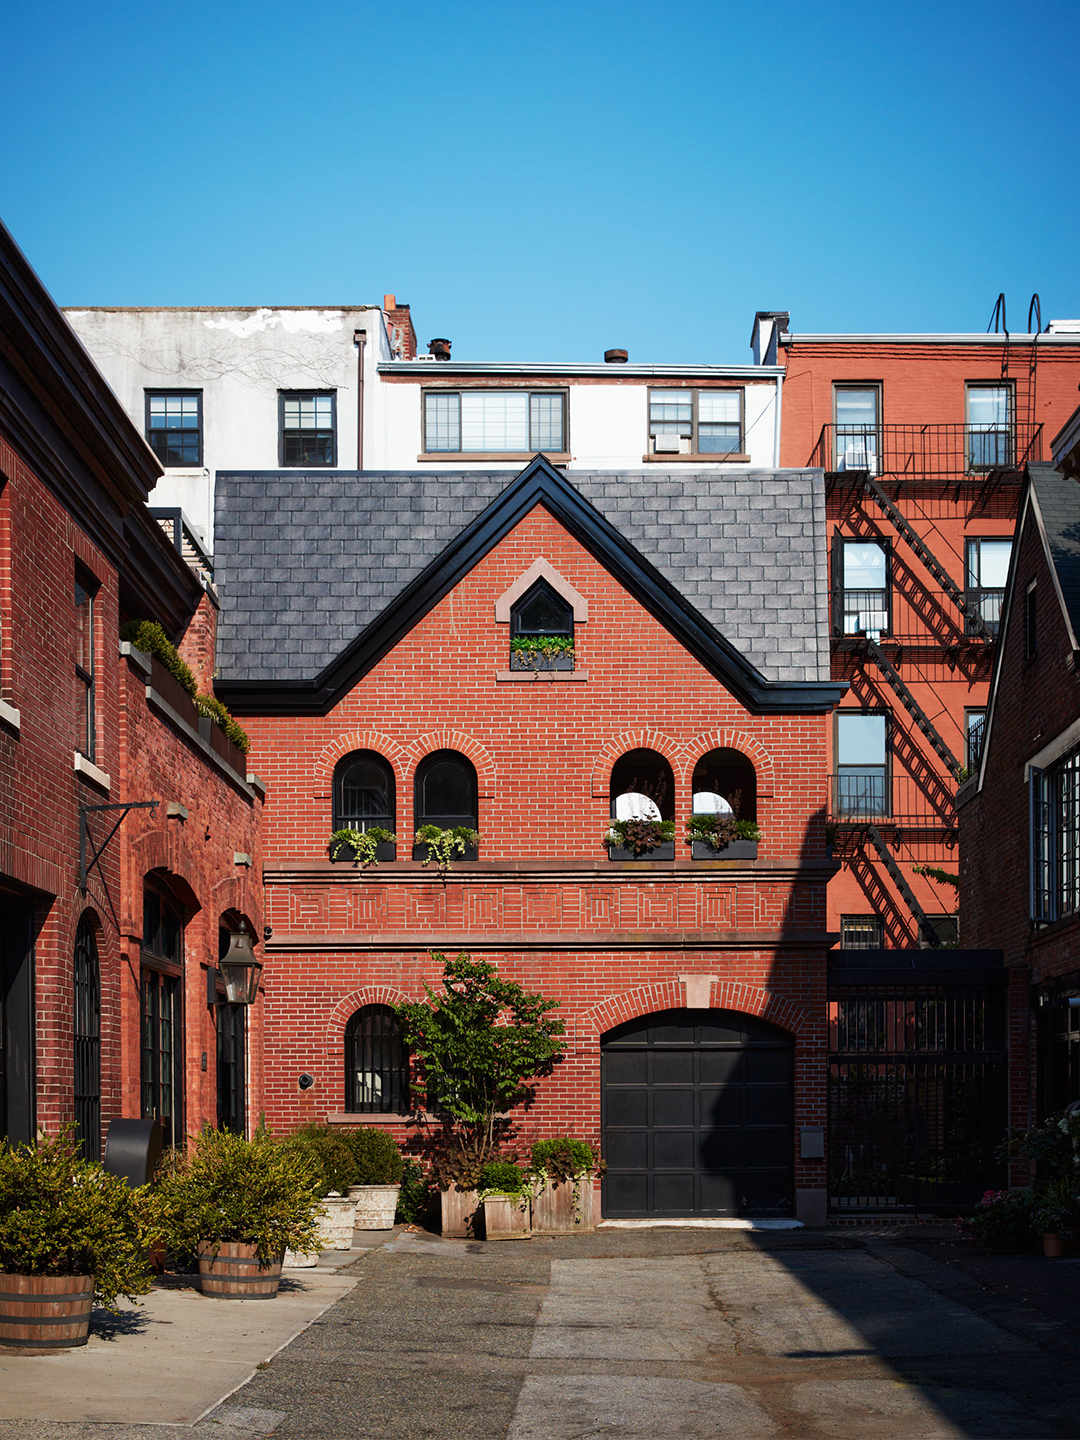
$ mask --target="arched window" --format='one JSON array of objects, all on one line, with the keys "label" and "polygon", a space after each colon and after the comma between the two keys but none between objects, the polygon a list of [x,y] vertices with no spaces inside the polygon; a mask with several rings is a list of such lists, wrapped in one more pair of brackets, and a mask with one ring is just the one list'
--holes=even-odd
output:
[{"label": "arched window", "polygon": [[333,788],[334,830],[347,828],[365,832],[371,828],[380,827],[392,832],[395,828],[395,782],[392,768],[386,760],[375,752],[365,750],[352,753],[340,762],[335,770]]},{"label": "arched window", "polygon": [[76,1136],[83,1159],[100,1160],[101,1118],[101,1076],[100,1059],[101,1003],[100,969],[96,940],[94,917],[87,912],[80,920],[77,928],[74,955],[74,1103]]},{"label": "arched window", "polygon": [[610,790],[611,817],[618,820],[637,819],[673,819],[675,802],[673,771],[667,760],[660,753],[647,749],[636,749],[625,754],[616,761],[611,773]]},{"label": "arched window", "polygon": [[692,811],[696,814],[719,813],[723,814],[732,813],[736,819],[757,821],[757,798],[756,773],[753,765],[745,755],[733,748],[718,748],[700,758],[695,766],[692,781]]},{"label": "arched window", "polygon": [[417,768],[414,793],[416,828],[429,823],[448,830],[460,826],[478,829],[478,790],[476,770],[464,756],[454,751],[444,750],[425,756]]},{"label": "arched window", "polygon": [[349,1113],[384,1113],[407,1114],[409,1110],[409,1056],[392,1009],[384,1005],[369,1005],[355,1012],[347,1023],[345,1033],[345,1110]]},{"label": "arched window", "polygon": [[147,883],[144,889],[144,917],[140,972],[142,1009],[141,1060],[141,1117],[161,1120],[164,1145],[173,1146],[183,1142],[184,1056],[183,1025],[183,967],[184,915],[174,898]]},{"label": "arched window", "polygon": [[573,669],[574,616],[572,606],[546,580],[540,579],[511,608],[511,669]]}]

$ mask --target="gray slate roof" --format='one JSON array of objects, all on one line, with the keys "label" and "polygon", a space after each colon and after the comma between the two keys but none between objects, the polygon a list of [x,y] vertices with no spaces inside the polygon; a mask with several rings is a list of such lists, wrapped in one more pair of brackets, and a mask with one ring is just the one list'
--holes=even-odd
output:
[{"label": "gray slate roof", "polygon": [[[324,472],[218,472],[216,484],[215,575],[221,601],[217,651],[222,679],[270,682],[312,679],[335,658],[516,478],[516,472]],[[768,679],[785,681],[829,679],[826,537],[822,472],[810,470],[720,472],[654,467],[639,471],[565,471],[565,478]]]},{"label": "gray slate roof", "polygon": [[1074,634],[1080,637],[1080,486],[1075,479],[1064,477],[1049,464],[1031,464],[1028,468],[1031,483],[1036,495],[1054,565]]}]

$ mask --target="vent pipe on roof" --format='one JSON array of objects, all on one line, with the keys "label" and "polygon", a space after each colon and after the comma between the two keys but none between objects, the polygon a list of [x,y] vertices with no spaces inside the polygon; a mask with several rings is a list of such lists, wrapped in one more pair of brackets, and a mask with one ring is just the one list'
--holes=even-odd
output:
[{"label": "vent pipe on roof", "polygon": [[610,364],[626,364],[628,361],[628,352],[623,349],[609,349],[604,352],[604,362]]},{"label": "vent pipe on roof", "polygon": [[428,346],[429,353],[438,361],[449,361],[450,357],[451,341],[444,338],[437,338],[429,341]]}]

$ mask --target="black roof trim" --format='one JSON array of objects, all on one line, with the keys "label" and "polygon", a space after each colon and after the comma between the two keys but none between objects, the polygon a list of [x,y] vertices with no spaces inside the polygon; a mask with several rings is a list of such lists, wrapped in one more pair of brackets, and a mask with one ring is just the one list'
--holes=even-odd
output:
[{"label": "black roof trim", "polygon": [[777,682],[767,680],[544,458],[538,454],[503,492],[425,568],[388,609],[371,622],[343,652],[311,681],[218,681],[216,692],[235,712],[251,714],[326,714],[481,560],[538,504],[543,504],[615,579],[753,713],[827,713],[837,704],[847,687],[833,682]]}]

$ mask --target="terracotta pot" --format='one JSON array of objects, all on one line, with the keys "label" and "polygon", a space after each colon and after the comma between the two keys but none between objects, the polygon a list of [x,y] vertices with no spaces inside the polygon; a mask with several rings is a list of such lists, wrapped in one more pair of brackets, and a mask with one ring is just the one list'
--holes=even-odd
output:
[{"label": "terracotta pot", "polygon": [[1043,1253],[1046,1258],[1060,1258],[1064,1252],[1064,1244],[1061,1236],[1055,1233],[1044,1233],[1042,1237]]},{"label": "terracotta pot", "polygon": [[201,1289],[204,1296],[233,1299],[273,1299],[278,1293],[283,1257],[279,1256],[275,1263],[264,1266],[257,1259],[256,1246],[237,1242],[203,1242],[198,1249]]},{"label": "terracotta pot", "polygon": [[539,1233],[550,1234],[573,1233],[592,1233],[595,1229],[594,1191],[592,1174],[572,1181],[558,1182],[549,1179],[534,1195],[532,1205],[532,1228]]},{"label": "terracotta pot", "polygon": [[72,1348],[86,1344],[94,1289],[93,1278],[88,1276],[27,1276],[0,1272],[0,1346],[17,1348],[54,1349]]},{"label": "terracotta pot", "polygon": [[340,1250],[351,1250],[356,1210],[356,1201],[337,1192],[332,1192],[323,1199],[324,1214],[318,1220],[319,1236],[324,1248]]},{"label": "terracotta pot", "polygon": [[477,1226],[482,1220],[483,1210],[476,1191],[461,1189],[453,1183],[447,1190],[441,1191],[441,1232],[444,1237],[455,1238],[477,1238]]},{"label": "terracotta pot", "polygon": [[516,1195],[489,1195],[484,1199],[483,1210],[486,1239],[490,1241],[518,1240],[530,1238],[531,1234],[529,1203],[527,1197]]},{"label": "terracotta pot", "polygon": [[350,1187],[348,1193],[350,1200],[355,1200],[356,1208],[354,1226],[360,1230],[390,1230],[394,1227],[400,1184],[395,1184],[381,1185],[360,1185]]}]

